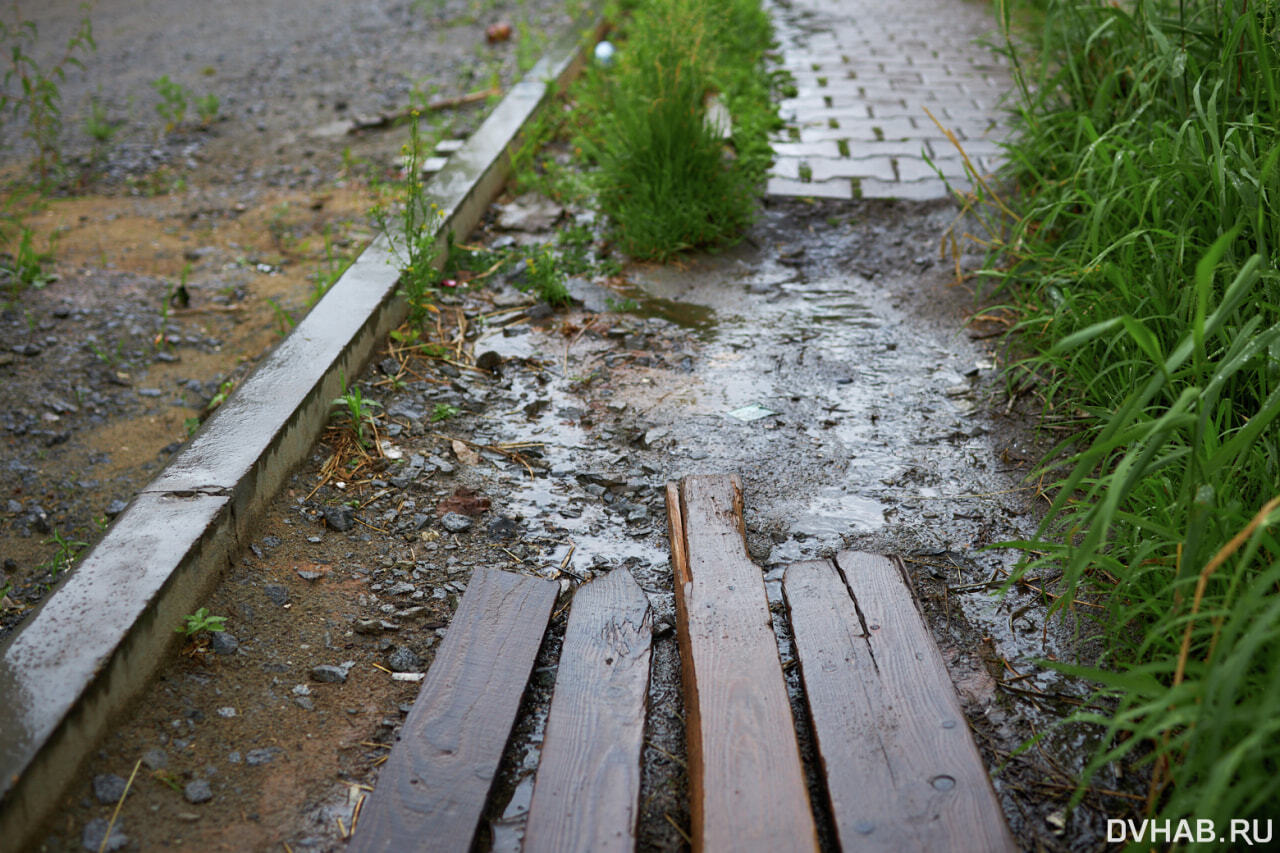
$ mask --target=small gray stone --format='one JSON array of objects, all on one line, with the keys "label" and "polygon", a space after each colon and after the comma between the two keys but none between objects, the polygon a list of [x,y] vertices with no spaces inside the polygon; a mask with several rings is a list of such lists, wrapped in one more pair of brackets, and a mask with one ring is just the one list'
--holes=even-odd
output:
[{"label": "small gray stone", "polygon": [[325,664],[316,666],[311,669],[310,674],[312,680],[325,683],[345,683],[347,676],[347,670],[343,667]]},{"label": "small gray stone", "polygon": [[105,514],[110,518],[114,518],[124,511],[128,504],[123,500],[117,499],[110,502],[105,509]]},{"label": "small gray stone", "polygon": [[422,662],[418,655],[406,647],[399,647],[387,657],[388,667],[395,672],[421,672]]},{"label": "small gray stone", "polygon": [[164,750],[158,749],[152,749],[144,753],[142,757],[142,762],[148,769],[153,770],[164,769],[167,765],[167,755]]},{"label": "small gray stone", "polygon": [[272,602],[280,606],[287,605],[291,599],[288,591],[285,587],[275,584],[268,584],[263,587],[263,591]]},{"label": "small gray stone", "polygon": [[467,530],[471,527],[473,523],[471,519],[458,513],[450,512],[441,517],[441,523],[447,531],[454,533],[459,533]]},{"label": "small gray stone", "polygon": [[189,802],[193,804],[199,804],[208,802],[213,799],[213,793],[207,780],[200,779],[196,779],[186,785],[184,789],[184,798]]},{"label": "small gray stone", "polygon": [[110,805],[117,803],[125,794],[127,784],[125,779],[115,774],[106,773],[95,776],[92,781],[93,792],[99,803]]},{"label": "small gray stone", "polygon": [[217,709],[216,713],[220,717],[227,719],[233,718],[237,715],[236,708],[229,706],[225,706]]},{"label": "small gray stone", "polygon": [[323,573],[304,570],[297,570],[298,576],[305,580],[313,582],[323,577]]},{"label": "small gray stone", "polygon": [[228,632],[222,631],[219,631],[210,633],[210,646],[216,654],[227,655],[233,654],[239,649],[239,642],[237,638]]},{"label": "small gray stone", "polygon": [[238,751],[231,751],[227,757],[227,762],[230,764],[239,764],[242,760],[242,754]]},{"label": "small gray stone", "polygon": [[276,747],[269,747],[267,748],[251,750],[245,755],[245,763],[250,766],[258,766],[270,763],[277,755],[281,754],[282,750]]},{"label": "small gray stone", "polygon": [[92,851],[116,851],[124,848],[130,843],[130,839],[123,833],[123,822],[118,820],[111,827],[110,837],[106,836],[109,822],[106,818],[100,817],[90,820],[85,826],[82,836],[82,844],[85,849]]},{"label": "small gray stone", "polygon": [[324,518],[327,525],[338,532],[344,532],[350,530],[354,525],[354,513],[350,507],[342,506],[327,506],[324,510]]},{"label": "small gray stone", "polygon": [[314,709],[314,702],[309,696],[296,696],[293,701],[298,706],[309,711]]}]

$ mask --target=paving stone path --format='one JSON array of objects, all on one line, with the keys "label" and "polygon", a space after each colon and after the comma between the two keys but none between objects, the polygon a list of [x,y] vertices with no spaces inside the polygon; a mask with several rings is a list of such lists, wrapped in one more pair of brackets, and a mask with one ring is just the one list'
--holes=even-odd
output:
[{"label": "paving stone path", "polygon": [[1001,150],[998,143],[1007,132],[1007,118],[999,102],[1012,85],[1007,60],[975,40],[996,35],[996,18],[990,4],[971,0],[793,0],[785,5],[776,2],[773,11],[786,69],[794,76],[797,93],[780,104],[786,127],[774,141],[776,158],[768,185],[769,195],[839,198],[884,198],[929,199],[947,196],[946,184],[924,158],[928,157],[956,187],[968,187],[962,155],[928,115],[926,109],[958,137],[975,167],[985,174],[998,166]]}]

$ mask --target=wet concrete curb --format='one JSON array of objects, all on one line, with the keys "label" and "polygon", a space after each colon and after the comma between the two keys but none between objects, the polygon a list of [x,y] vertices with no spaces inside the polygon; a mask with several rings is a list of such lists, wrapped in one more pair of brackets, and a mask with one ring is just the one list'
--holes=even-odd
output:
[{"label": "wet concrete curb", "polygon": [[[0,838],[18,850],[29,843],[90,750],[146,684],[179,636],[174,629],[211,591],[266,503],[275,495],[292,469],[306,458],[327,423],[331,401],[342,393],[343,377],[356,377],[389,331],[403,320],[407,306],[397,294],[396,260],[384,235],[374,241],[313,309],[214,414],[162,472],[138,494],[101,540],[0,651]],[[477,131],[425,188],[445,213],[439,246],[450,232],[463,237],[473,229],[510,174],[510,157],[526,124],[554,90],[563,89],[584,65],[591,41],[584,34],[603,32],[595,17],[556,44],[509,92]]]}]

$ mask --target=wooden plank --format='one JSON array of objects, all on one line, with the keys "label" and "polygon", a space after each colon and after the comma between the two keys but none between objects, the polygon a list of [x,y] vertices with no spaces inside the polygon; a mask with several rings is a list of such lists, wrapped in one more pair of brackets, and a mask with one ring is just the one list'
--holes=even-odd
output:
[{"label": "wooden plank", "polygon": [[1016,849],[944,664],[898,566],[885,557],[846,552],[837,556],[839,568],[824,560],[789,566],[783,584],[819,752],[825,769],[833,815],[842,847],[864,851],[1012,851]]},{"label": "wooden plank", "polygon": [[724,475],[686,476],[677,493],[668,487],[668,505],[673,541],[673,567],[677,580],[677,618],[684,676],[688,738],[693,850],[698,851],[811,851],[817,849],[817,837],[761,572],[747,557],[743,536],[741,485],[737,478]]},{"label": "wooden plank", "polygon": [[350,848],[354,851],[469,851],[558,592],[556,583],[480,567],[473,574],[418,697],[379,776],[376,789],[362,811]]},{"label": "wooden plank", "polygon": [[646,713],[652,632],[652,613],[646,596],[626,569],[618,569],[601,579],[585,585],[576,592],[563,644],[556,683],[522,849],[527,853],[626,852],[634,849],[641,779],[640,766]]}]

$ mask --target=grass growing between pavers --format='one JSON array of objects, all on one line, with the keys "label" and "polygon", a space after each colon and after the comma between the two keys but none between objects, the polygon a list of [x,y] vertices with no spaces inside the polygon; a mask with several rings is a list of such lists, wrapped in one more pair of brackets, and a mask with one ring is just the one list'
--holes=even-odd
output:
[{"label": "grass growing between pavers", "polygon": [[1108,656],[1098,668],[1061,667],[1101,683],[1114,711],[1077,715],[1106,725],[1109,735],[1087,769],[1095,781],[1138,770],[1150,774],[1147,812],[1166,819],[1212,819],[1223,833],[1230,819],[1275,817],[1280,789],[1280,541],[1274,531],[1280,482],[1280,149],[1280,3],[1142,1],[1121,4],[1048,0],[1034,56],[1011,50],[1020,76],[1019,132],[1009,151],[1017,198],[1001,214],[987,271],[1019,315],[1018,340],[1031,353],[1014,370],[1042,379],[1048,422],[1068,434],[1044,466],[1056,496],[1036,540],[1026,543],[1022,576],[1057,577],[1055,608],[1075,608],[1079,599],[1100,606]]},{"label": "grass growing between pavers", "polygon": [[[729,243],[739,238],[754,218],[758,197],[772,154],[767,137],[779,124],[770,94],[780,78],[765,67],[765,53],[772,45],[772,26],[757,0],[641,0],[631,4],[614,36],[617,48],[610,62],[594,64],[567,96],[572,109],[550,116],[529,139],[526,156],[517,158],[518,184],[562,198],[591,199],[610,221],[616,246],[633,258],[661,260],[686,249]],[[571,140],[575,161],[567,170],[537,153],[545,143],[558,137]],[[732,121],[728,140],[714,116],[715,102],[724,105]]]}]

